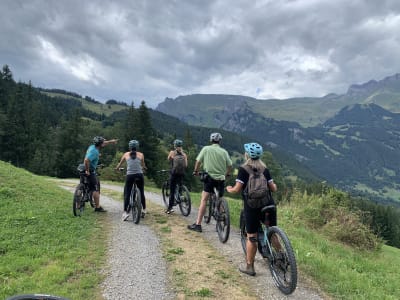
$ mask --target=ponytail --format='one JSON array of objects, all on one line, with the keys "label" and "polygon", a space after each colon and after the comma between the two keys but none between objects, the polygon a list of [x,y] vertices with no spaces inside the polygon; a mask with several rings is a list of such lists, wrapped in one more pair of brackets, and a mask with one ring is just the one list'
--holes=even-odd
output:
[{"label": "ponytail", "polygon": [[130,153],[130,157],[133,159],[135,159],[137,157],[136,152],[136,148],[132,148]]}]

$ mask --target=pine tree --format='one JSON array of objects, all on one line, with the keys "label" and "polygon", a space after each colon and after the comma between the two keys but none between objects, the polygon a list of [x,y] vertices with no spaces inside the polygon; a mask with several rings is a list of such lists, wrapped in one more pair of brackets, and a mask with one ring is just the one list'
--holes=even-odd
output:
[{"label": "pine tree", "polygon": [[159,140],[154,129],[152,125],[150,114],[146,106],[144,101],[142,101],[140,106],[137,111],[138,121],[137,125],[138,129],[137,137],[140,142],[140,150],[144,153],[146,165],[148,169],[146,175],[150,178],[155,178],[157,174],[156,172],[160,169],[161,161],[166,158],[163,157],[161,149],[159,147]]}]

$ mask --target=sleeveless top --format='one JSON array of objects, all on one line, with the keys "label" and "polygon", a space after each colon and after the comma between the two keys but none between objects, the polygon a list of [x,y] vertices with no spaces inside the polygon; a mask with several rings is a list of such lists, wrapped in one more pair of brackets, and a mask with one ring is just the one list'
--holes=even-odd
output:
[{"label": "sleeveless top", "polygon": [[143,173],[141,164],[141,160],[137,157],[134,159],[133,160],[130,156],[127,161],[127,175],[136,174],[141,174]]}]

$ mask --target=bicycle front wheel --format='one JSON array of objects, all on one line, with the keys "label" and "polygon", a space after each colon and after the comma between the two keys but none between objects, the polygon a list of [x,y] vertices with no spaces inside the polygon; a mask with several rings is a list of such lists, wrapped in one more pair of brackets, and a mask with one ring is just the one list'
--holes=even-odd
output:
[{"label": "bicycle front wheel", "polygon": [[183,216],[187,216],[190,214],[191,210],[191,202],[190,193],[186,186],[182,185],[179,189],[179,199],[180,197],[179,206],[180,210]]},{"label": "bicycle front wheel", "polygon": [[206,204],[206,208],[204,218],[205,223],[209,224],[208,223],[210,222],[212,215],[212,211],[213,203],[215,200],[215,196],[214,194],[210,194],[207,200]]},{"label": "bicycle front wheel", "polygon": [[297,283],[297,265],[293,249],[289,240],[287,236],[283,230],[276,226],[274,226],[269,228],[268,234],[268,238],[271,248],[272,253],[272,257],[269,261],[269,267],[273,278],[279,290],[286,295],[291,294],[296,289]]},{"label": "bicycle front wheel", "polygon": [[167,208],[168,210],[169,204],[169,186],[168,181],[165,181],[162,186],[162,192],[163,200],[165,208]]},{"label": "bicycle front wheel", "polygon": [[220,198],[220,200],[217,209],[216,223],[216,227],[219,238],[222,243],[224,243],[228,240],[230,231],[230,216],[229,209],[227,201],[223,198]]},{"label": "bicycle front wheel", "polygon": [[74,216],[81,216],[83,213],[85,205],[84,196],[85,190],[83,184],[78,184],[75,190],[73,198],[73,212]]},{"label": "bicycle front wheel", "polygon": [[142,205],[141,202],[141,197],[139,189],[134,187],[132,190],[130,197],[130,205],[133,222],[136,224],[139,224],[141,216]]}]

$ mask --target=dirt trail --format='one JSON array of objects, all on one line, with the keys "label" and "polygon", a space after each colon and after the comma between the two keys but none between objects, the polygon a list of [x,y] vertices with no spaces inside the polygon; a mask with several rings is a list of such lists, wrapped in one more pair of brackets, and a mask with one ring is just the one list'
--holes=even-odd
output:
[{"label": "dirt trail", "polygon": [[[281,293],[277,288],[274,283],[269,270],[265,262],[258,253],[256,257],[255,267],[257,272],[257,276],[253,277],[242,275],[248,284],[252,286],[255,292],[260,299],[296,299],[307,300],[327,299],[329,298],[322,295],[324,294],[312,287],[309,281],[304,280],[301,273],[299,273],[299,282],[296,290],[292,295],[286,296]],[[201,235],[227,259],[231,263],[237,268],[244,260],[244,256],[241,245],[239,232],[232,228],[229,240],[223,245],[219,240],[215,228],[215,223],[213,219],[208,225],[203,222],[203,232]],[[159,205],[164,205],[161,194],[150,192],[145,192],[147,200]],[[197,215],[197,209],[193,208],[190,216],[186,217],[181,216],[182,219],[186,221],[187,224],[191,224],[194,222]],[[114,190],[122,192],[122,187],[108,184],[102,184],[103,188]]]}]

